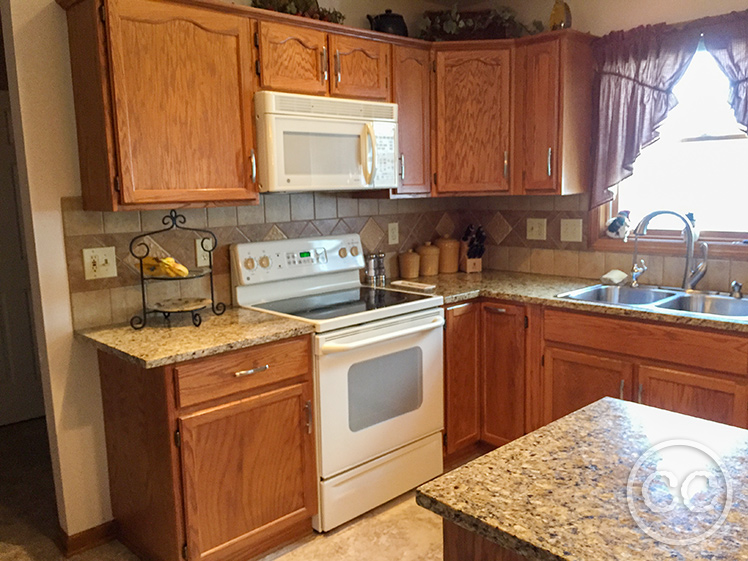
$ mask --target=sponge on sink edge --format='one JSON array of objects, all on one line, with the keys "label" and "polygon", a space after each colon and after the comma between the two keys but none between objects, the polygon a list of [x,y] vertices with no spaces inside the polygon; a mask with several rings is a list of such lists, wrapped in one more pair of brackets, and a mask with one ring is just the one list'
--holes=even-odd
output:
[{"label": "sponge on sink edge", "polygon": [[628,278],[628,274],[622,271],[617,269],[613,269],[600,277],[601,282],[604,284],[613,285],[617,285],[623,283]]}]

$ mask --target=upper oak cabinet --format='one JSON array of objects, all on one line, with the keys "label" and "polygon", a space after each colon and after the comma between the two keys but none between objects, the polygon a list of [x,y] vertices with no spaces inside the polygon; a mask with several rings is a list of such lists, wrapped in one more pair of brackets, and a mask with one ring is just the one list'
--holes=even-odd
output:
[{"label": "upper oak cabinet", "polygon": [[435,188],[437,194],[496,193],[510,191],[509,174],[511,107],[511,71],[512,45],[496,47],[496,42],[476,42],[467,44],[437,45],[436,57]]},{"label": "upper oak cabinet", "polygon": [[395,195],[428,195],[431,189],[430,140],[430,52],[428,48],[398,46],[393,46],[393,76],[394,102],[398,104],[398,123],[400,155],[400,184]]},{"label": "upper oak cabinet", "polygon": [[562,32],[534,37],[519,42],[515,50],[515,143],[512,171],[512,192],[516,194],[573,194],[585,192],[590,179],[590,153],[593,78],[594,66],[590,44],[592,39],[589,35],[567,30]]},{"label": "upper oak cabinet", "polygon": [[68,20],[84,208],[102,210],[226,202],[249,202],[256,201],[253,122],[252,115],[253,74],[251,36],[252,19],[182,4],[150,0],[84,0],[68,7]]},{"label": "upper oak cabinet", "polygon": [[307,28],[273,22],[261,21],[258,27],[257,43],[259,48],[259,60],[257,67],[260,77],[260,88],[315,95],[327,95],[385,101],[390,100],[390,44],[357,37],[333,34]]}]

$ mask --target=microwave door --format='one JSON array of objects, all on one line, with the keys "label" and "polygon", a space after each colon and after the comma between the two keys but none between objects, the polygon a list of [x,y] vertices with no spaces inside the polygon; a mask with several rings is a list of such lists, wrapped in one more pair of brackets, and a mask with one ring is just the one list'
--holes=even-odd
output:
[{"label": "microwave door", "polygon": [[[364,159],[361,147],[369,144],[367,123],[361,121],[320,119],[278,116],[275,120],[275,130],[272,137],[275,143],[275,156],[276,172],[275,185],[270,185],[270,190],[349,190],[365,188],[371,182],[366,180],[364,173],[374,169],[374,147],[370,156]],[[371,146],[375,147],[372,135]]]}]

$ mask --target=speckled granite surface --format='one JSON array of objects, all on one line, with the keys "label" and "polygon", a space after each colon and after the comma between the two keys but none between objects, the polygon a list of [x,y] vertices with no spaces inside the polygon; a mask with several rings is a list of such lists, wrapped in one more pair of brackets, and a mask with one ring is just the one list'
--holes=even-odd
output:
[{"label": "speckled granite surface", "polygon": [[202,314],[203,322],[199,327],[193,326],[187,315],[173,318],[170,327],[166,327],[162,318],[149,318],[150,325],[137,331],[126,325],[91,329],[75,333],[78,338],[94,344],[98,349],[111,353],[145,368],[151,368],[202,357],[210,356],[224,352],[297,336],[313,332],[311,324],[264,313],[230,307],[222,316],[216,316],[209,312]]},{"label": "speckled granite surface", "polygon": [[748,323],[743,320],[724,319],[712,319],[680,315],[675,312],[663,311],[653,311],[609,304],[583,302],[555,297],[558,294],[596,284],[595,280],[533,274],[498,271],[485,271],[481,273],[465,273],[443,274],[432,277],[421,277],[413,281],[436,285],[434,293],[442,295],[446,304],[451,304],[479,297],[488,297],[549,306],[559,308],[653,321],[659,321],[689,326],[725,330],[738,333],[748,333]]},{"label": "speckled granite surface", "polygon": [[[748,431],[627,402],[606,398],[537,430],[418,488],[416,502],[446,519],[531,559],[579,561],[676,560],[748,560]],[[695,472],[702,472],[687,486],[693,493],[708,474],[709,490],[693,495],[687,505],[677,500],[683,484]],[[632,469],[642,457],[646,458],[633,475],[630,493],[627,487]],[[716,462],[696,447],[706,445],[715,454]],[[673,439],[686,439],[691,445],[669,445]],[[671,471],[674,478],[668,489],[665,471]],[[645,453],[657,444],[663,448],[650,456]],[[656,510],[646,505],[644,494]],[[662,475],[652,478],[656,470]]]}]

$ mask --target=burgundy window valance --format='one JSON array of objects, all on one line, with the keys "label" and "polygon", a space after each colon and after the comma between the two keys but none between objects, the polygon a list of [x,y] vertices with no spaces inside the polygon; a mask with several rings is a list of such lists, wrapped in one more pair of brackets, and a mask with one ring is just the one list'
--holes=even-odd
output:
[{"label": "burgundy window valance", "polygon": [[699,20],[678,26],[662,24],[639,27],[631,30],[612,32],[595,42],[595,54],[598,66],[596,131],[592,146],[595,153],[591,204],[593,208],[613,199],[610,189],[632,174],[633,165],[643,148],[658,138],[657,128],[677,102],[672,90],[688,68],[703,36],[704,44],[731,82],[730,102],[739,123],[748,127],[748,11]]}]

